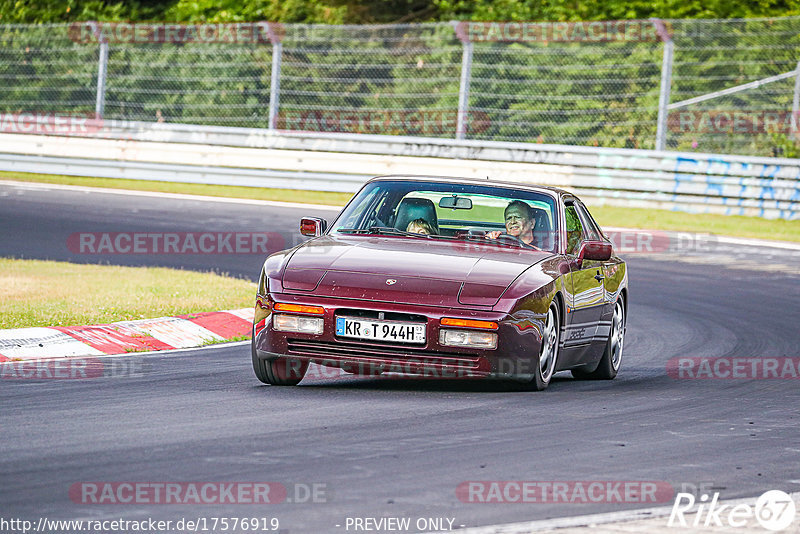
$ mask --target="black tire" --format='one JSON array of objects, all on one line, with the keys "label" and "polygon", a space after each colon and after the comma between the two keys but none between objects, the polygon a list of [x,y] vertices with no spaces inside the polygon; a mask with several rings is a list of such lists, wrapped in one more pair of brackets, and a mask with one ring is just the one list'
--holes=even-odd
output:
[{"label": "black tire", "polygon": [[255,338],[251,339],[251,353],[254,372],[256,376],[262,383],[279,386],[295,386],[301,381],[306,373],[308,366],[308,362],[298,360],[290,358],[282,357],[269,360],[258,358],[255,347]]},{"label": "black tire", "polygon": [[541,391],[548,387],[556,368],[558,358],[560,339],[561,316],[557,301],[554,299],[550,304],[546,318],[540,351],[535,360],[536,365],[533,374],[533,378],[526,384],[526,388],[530,390]]},{"label": "black tire", "polygon": [[616,377],[620,368],[624,344],[624,340],[626,325],[626,318],[625,307],[621,298],[615,304],[614,313],[612,317],[612,322],[608,338],[603,355],[596,369],[590,372],[574,368],[571,372],[574,378],[584,380],[611,380]]}]

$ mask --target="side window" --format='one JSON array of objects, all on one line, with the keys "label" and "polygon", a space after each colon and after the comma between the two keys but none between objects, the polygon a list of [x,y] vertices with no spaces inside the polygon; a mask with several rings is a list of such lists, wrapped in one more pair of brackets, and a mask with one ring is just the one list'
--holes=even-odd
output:
[{"label": "side window", "polygon": [[580,203],[576,202],[576,207],[587,236],[589,240],[602,241],[603,239],[602,234],[597,225],[591,217],[585,207]]},{"label": "side window", "polygon": [[583,227],[575,207],[574,205],[568,204],[565,209],[566,228],[567,240],[567,254],[578,254],[578,248],[583,237]]}]

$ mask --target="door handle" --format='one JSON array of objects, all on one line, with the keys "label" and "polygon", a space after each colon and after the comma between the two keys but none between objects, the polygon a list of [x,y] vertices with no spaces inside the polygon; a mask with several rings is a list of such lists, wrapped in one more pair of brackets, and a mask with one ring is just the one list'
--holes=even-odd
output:
[{"label": "door handle", "polygon": [[604,280],[605,276],[598,271],[597,270],[597,274],[593,277],[599,282],[603,282],[601,281]]}]

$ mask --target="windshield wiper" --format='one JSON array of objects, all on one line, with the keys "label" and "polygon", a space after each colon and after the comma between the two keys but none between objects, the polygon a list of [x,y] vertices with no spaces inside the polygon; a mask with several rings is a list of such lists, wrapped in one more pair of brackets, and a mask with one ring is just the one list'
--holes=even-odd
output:
[{"label": "windshield wiper", "polygon": [[393,227],[379,226],[373,226],[368,229],[368,233],[373,234],[390,234],[405,235],[409,235],[409,233],[398,229]]},{"label": "windshield wiper", "polygon": [[452,239],[454,237],[435,234],[426,234],[403,231],[393,227],[377,226],[373,226],[368,228],[351,228],[339,229],[338,231],[342,233],[355,234],[384,235],[399,235],[417,238],[429,238]]},{"label": "windshield wiper", "polygon": [[336,230],[339,232],[349,234],[374,235],[398,235],[419,238],[438,239],[457,240],[461,239],[478,241],[488,245],[503,246],[510,246],[527,249],[536,249],[538,248],[527,244],[515,237],[507,234],[502,234],[496,239],[489,239],[485,238],[486,232],[481,230],[472,230],[462,235],[451,236],[438,234],[423,234],[403,231],[393,227],[379,226],[372,226],[368,228],[347,228]]},{"label": "windshield wiper", "polygon": [[362,234],[395,234],[404,235],[409,234],[393,227],[375,226],[367,228],[351,228],[339,229],[338,231],[343,233]]}]

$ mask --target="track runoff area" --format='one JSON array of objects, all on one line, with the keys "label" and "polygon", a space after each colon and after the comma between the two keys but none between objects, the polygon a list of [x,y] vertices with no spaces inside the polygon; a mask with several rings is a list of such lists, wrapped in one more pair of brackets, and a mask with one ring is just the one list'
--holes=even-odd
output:
[{"label": "track runoff area", "polygon": [[[713,527],[734,533],[781,524],[796,507],[796,428],[786,407],[798,404],[798,390],[785,361],[793,362],[799,340],[792,316],[798,298],[793,249],[719,241],[711,251],[627,253],[632,274],[630,328],[624,372],[612,383],[579,383],[558,376],[544,396],[499,390],[489,386],[318,374],[295,389],[261,387],[252,379],[246,347],[241,344],[107,358],[140,362],[120,372],[75,380],[11,379],[0,381],[7,408],[0,417],[4,429],[1,497],[7,505],[1,519],[9,530],[38,526],[38,520],[80,520],[99,513],[127,521],[170,521],[173,530],[193,512],[194,526],[211,528],[212,517],[245,518],[246,499],[263,499],[263,488],[245,488],[245,483],[268,483],[270,502],[256,527],[286,529],[291,532],[420,531],[522,532],[621,524],[647,531],[700,531]],[[2,185],[19,203],[1,202],[4,246],[24,248],[30,254],[80,258],[65,245],[70,235],[87,230],[88,220],[99,221],[91,231],[153,231],[171,227],[193,232],[199,223],[214,231],[261,224],[290,242],[301,214],[331,218],[334,212],[316,207],[163,197],[129,193]],[[230,265],[251,278],[263,258],[187,255],[153,256],[161,264],[197,268]],[[50,219],[49,236],[39,239],[43,213]],[[134,255],[117,254],[116,261],[135,263]],[[324,454],[318,443],[323,434],[327,443]],[[736,311],[747,302],[747,317]],[[55,447],[46,436],[61,436]],[[39,513],[46,502],[48,518]],[[795,517],[785,531],[798,526]],[[121,470],[120,453],[128,459]]]}]

